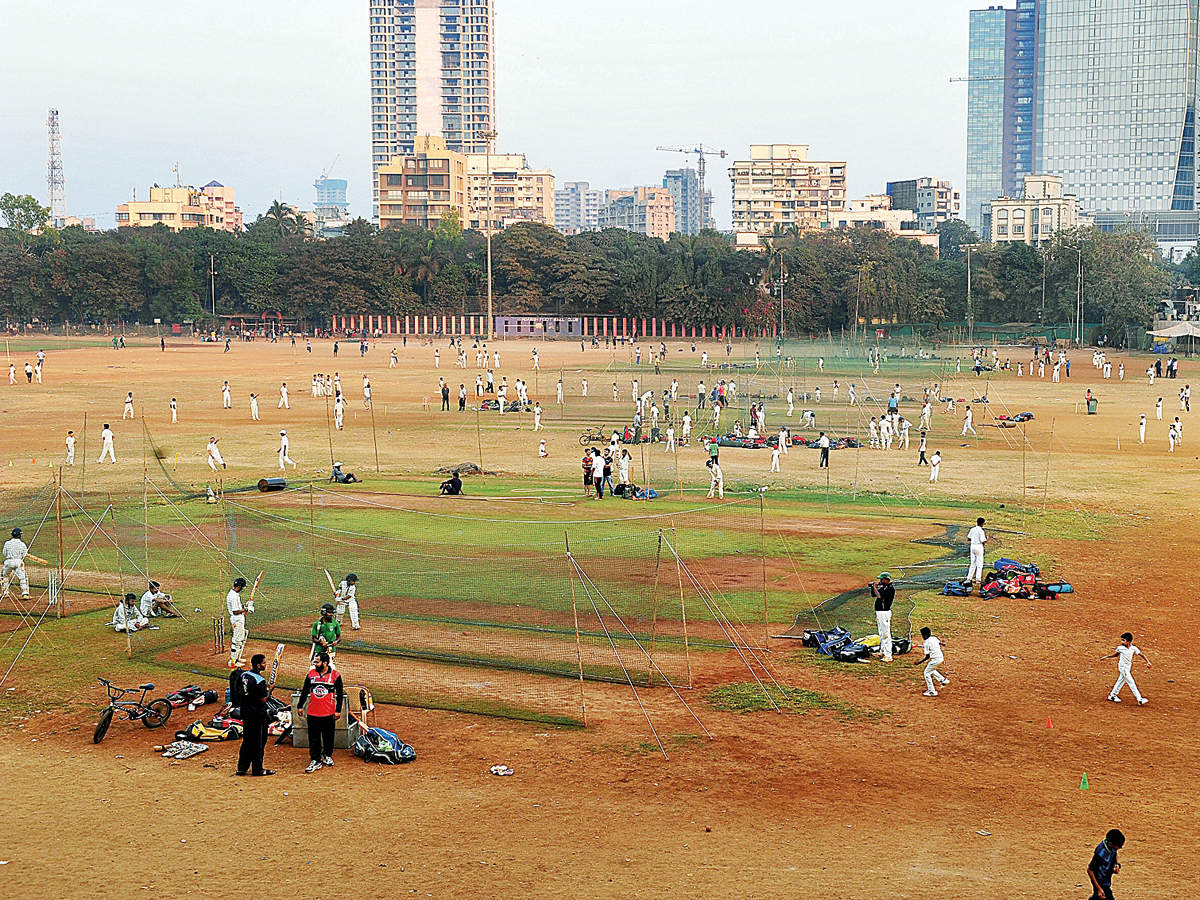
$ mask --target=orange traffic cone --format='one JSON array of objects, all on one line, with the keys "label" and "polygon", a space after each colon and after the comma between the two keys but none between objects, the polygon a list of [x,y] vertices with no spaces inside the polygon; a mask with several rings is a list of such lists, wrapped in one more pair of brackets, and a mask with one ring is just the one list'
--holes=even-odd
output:
[{"label": "orange traffic cone", "polygon": [[1051,718],[1049,717],[1048,716],[1046,724],[1046,728],[1051,728],[1053,727]]}]

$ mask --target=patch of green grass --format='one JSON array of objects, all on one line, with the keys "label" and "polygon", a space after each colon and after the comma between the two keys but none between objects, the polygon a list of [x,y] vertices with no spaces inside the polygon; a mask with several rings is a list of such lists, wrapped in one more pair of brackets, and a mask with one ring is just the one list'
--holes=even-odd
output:
[{"label": "patch of green grass", "polygon": [[826,710],[834,712],[845,719],[882,716],[882,711],[866,710],[820,692],[792,687],[782,689],[772,686],[766,689],[754,682],[738,682],[720,686],[711,690],[705,695],[705,699],[714,709],[742,713],[774,711],[777,707],[784,712],[802,715],[815,710]]}]

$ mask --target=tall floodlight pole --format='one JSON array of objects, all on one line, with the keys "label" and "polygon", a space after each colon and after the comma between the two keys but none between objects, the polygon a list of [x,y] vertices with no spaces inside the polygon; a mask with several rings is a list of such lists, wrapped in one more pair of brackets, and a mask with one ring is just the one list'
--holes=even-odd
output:
[{"label": "tall floodlight pole", "polygon": [[58,110],[51,107],[48,111],[48,117],[46,123],[48,130],[47,180],[48,198],[52,221],[58,227],[66,217],[65,190],[65,179],[61,148],[61,139]]},{"label": "tall floodlight pole", "polygon": [[494,129],[477,133],[477,138],[486,141],[485,154],[485,166],[488,183],[488,206],[485,232],[486,242],[487,313],[486,333],[489,340],[495,340],[493,309],[492,237],[493,233],[494,197],[494,182],[490,165],[490,157],[493,151],[493,146],[497,133]]}]

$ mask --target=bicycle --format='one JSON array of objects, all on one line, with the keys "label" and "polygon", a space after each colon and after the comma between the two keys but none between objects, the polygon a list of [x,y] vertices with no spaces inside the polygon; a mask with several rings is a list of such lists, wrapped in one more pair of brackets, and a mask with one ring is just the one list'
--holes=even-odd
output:
[{"label": "bicycle", "polygon": [[596,426],[584,430],[579,437],[579,441],[580,445],[585,447],[594,444],[606,442],[609,438],[609,434],[605,434],[605,429],[601,426]]},{"label": "bicycle", "polygon": [[[99,677],[98,681],[106,687],[110,701],[109,706],[102,711],[93,735],[93,743],[98,744],[104,739],[116,712],[121,712],[127,721],[141,721],[146,728],[151,729],[163,726],[169,719],[172,708],[168,700],[161,698],[146,702],[146,694],[155,688],[154,683],[146,683],[131,689],[121,689],[105,679]],[[136,700],[125,700],[124,697],[137,693],[140,689],[142,695]]]}]

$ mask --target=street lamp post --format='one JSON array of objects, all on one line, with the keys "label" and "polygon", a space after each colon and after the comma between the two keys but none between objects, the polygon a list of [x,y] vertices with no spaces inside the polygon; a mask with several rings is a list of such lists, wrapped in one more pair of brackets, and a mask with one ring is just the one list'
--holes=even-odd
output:
[{"label": "street lamp post", "polygon": [[1079,347],[1083,347],[1084,327],[1083,298],[1082,289],[1083,268],[1082,265],[1082,248],[1073,248],[1077,254],[1078,261],[1077,274],[1077,294],[1076,315],[1078,324],[1077,341]]},{"label": "street lamp post", "polygon": [[973,348],[973,331],[974,313],[973,308],[971,254],[977,245],[971,244],[966,246],[967,256],[967,304],[968,342]]}]

